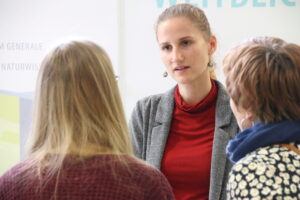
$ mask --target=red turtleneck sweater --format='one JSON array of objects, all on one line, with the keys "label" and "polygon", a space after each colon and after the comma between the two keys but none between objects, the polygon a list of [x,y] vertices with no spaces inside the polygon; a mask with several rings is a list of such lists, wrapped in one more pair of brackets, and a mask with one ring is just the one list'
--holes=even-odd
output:
[{"label": "red turtleneck sweater", "polygon": [[196,104],[190,105],[185,103],[180,96],[178,86],[176,89],[174,95],[175,101],[175,105],[172,122],[161,166],[161,170],[165,175],[169,181],[173,189],[173,191],[177,200],[186,200],[190,199],[197,200],[208,200],[210,177],[211,161],[212,149],[215,125],[215,113],[218,89],[213,80],[212,82],[212,88],[208,95],[203,100]]}]

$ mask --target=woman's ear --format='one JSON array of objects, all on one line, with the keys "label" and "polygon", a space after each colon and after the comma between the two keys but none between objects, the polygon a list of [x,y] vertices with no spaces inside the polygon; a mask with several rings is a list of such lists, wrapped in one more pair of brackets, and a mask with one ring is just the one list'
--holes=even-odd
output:
[{"label": "woman's ear", "polygon": [[210,35],[209,47],[210,45],[209,52],[209,56],[210,56],[216,51],[217,45],[217,40],[215,36],[213,34],[211,37]]},{"label": "woman's ear", "polygon": [[251,113],[247,112],[243,115],[245,116],[242,120],[238,122],[239,126],[242,131],[253,126],[254,125],[254,121],[253,116]]}]

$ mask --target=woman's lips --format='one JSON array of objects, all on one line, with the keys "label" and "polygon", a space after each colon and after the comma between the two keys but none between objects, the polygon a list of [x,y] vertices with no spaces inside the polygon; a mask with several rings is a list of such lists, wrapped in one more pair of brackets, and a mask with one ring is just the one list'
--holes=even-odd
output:
[{"label": "woman's lips", "polygon": [[191,67],[187,66],[178,66],[180,67],[176,67],[174,71],[183,71]]}]

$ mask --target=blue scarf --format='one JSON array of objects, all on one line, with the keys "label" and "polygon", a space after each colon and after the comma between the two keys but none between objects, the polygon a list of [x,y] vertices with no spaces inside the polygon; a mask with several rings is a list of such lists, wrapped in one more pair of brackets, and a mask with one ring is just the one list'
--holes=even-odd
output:
[{"label": "blue scarf", "polygon": [[261,123],[257,123],[250,128],[246,129],[238,134],[234,139],[230,140],[227,146],[226,151],[228,158],[234,163],[241,159],[247,154],[253,151],[258,148],[274,144],[285,143],[300,141],[300,121],[283,121],[279,122],[266,124]]}]

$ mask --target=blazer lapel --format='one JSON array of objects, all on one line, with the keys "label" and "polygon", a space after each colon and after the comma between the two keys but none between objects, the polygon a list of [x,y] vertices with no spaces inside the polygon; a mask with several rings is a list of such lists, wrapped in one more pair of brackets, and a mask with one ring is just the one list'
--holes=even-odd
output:
[{"label": "blazer lapel", "polygon": [[225,151],[226,146],[229,139],[227,133],[223,130],[220,128],[216,128],[215,132],[212,156],[211,176],[210,181],[210,190],[209,199],[216,199],[214,200],[220,199],[221,192],[223,187],[224,181],[223,182],[227,162],[228,162],[226,158]]},{"label": "blazer lapel", "polygon": [[216,108],[216,122],[214,139],[213,143],[212,160],[211,171],[210,186],[209,199],[215,200],[220,199],[223,191],[226,187],[226,183],[231,164],[226,157],[226,147],[228,142],[238,131],[236,122],[235,121],[231,109],[229,105],[229,98],[226,92],[224,87],[217,81],[218,89],[218,98]]},{"label": "blazer lapel", "polygon": [[158,169],[160,169],[161,165],[161,162],[164,151],[165,146],[168,136],[169,131],[169,127],[163,124],[157,126],[152,129],[151,140],[149,151],[147,154],[146,161],[150,164],[154,166]]},{"label": "blazer lapel", "polygon": [[157,168],[160,169],[161,165],[161,162],[168,136],[172,119],[172,117],[174,106],[174,94],[175,86],[173,89],[169,90],[166,94],[162,96],[158,106],[155,120],[155,124],[152,130],[150,138],[150,147],[147,152],[146,161]]}]

